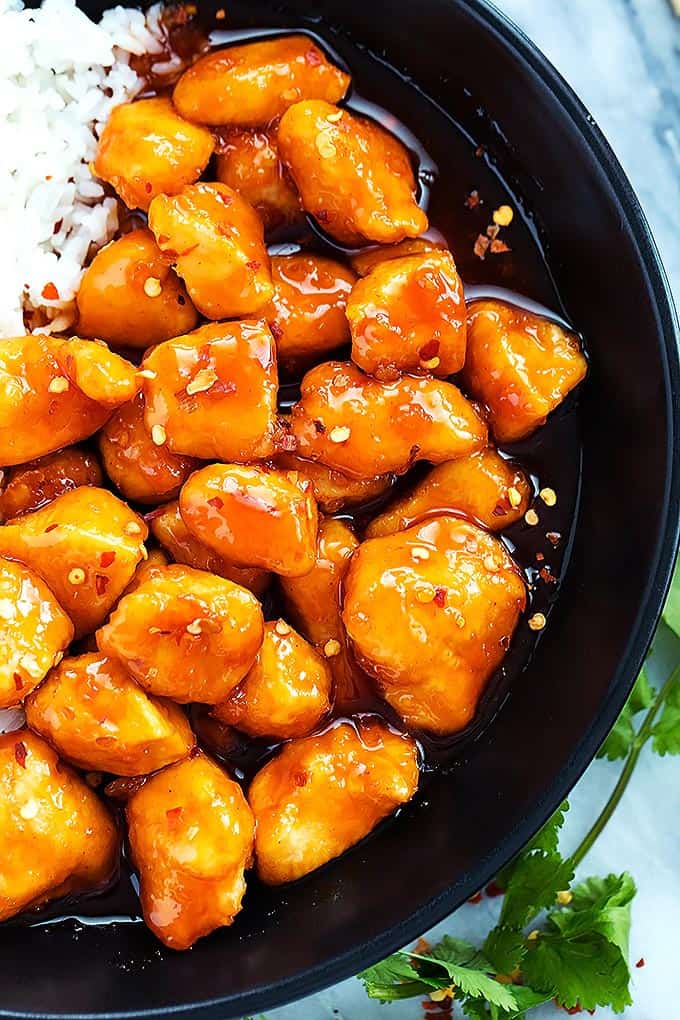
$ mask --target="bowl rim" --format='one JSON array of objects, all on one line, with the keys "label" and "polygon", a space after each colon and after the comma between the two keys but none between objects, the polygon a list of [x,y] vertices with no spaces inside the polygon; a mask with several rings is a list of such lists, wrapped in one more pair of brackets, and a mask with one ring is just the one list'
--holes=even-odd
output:
[{"label": "bowl rim", "polygon": [[[352,976],[388,956],[446,918],[462,904],[471,893],[484,886],[536,833],[583,774],[615,721],[634,683],[656,628],[670,583],[680,540],[680,400],[670,402],[665,442],[668,466],[665,501],[653,557],[654,563],[643,592],[637,621],[613,675],[605,702],[572,752],[554,783],[505,841],[457,883],[384,932],[290,978],[259,986],[248,992],[159,1008],[93,1013],[63,1013],[7,1012],[0,1007],[0,1017],[12,1020],[130,1020],[165,1016],[204,1017],[212,1011],[223,1020],[275,1008],[302,998]],[[561,109],[575,122],[595,162],[606,172],[639,253],[658,313],[666,394],[680,393],[680,327],[669,283],[655,241],[632,185],[600,128],[566,80],[530,38],[511,19],[488,0],[449,0],[450,5],[464,8],[522,58],[552,92]]]}]

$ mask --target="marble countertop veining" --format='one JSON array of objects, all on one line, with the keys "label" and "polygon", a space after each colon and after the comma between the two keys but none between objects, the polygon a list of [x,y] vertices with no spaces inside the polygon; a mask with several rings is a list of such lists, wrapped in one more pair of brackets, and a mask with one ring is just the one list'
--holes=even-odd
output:
[{"label": "marble countertop veining", "polygon": [[[496,0],[496,5],[532,38],[574,88],[606,135],[628,175],[646,213],[662,257],[677,302],[680,298],[680,18],[674,15],[669,0]],[[680,1014],[676,985],[680,943],[680,759],[659,758],[646,751],[621,806],[579,872],[583,875],[630,869],[640,889],[634,905],[630,960],[645,959],[645,967],[633,970],[632,992],[635,1004],[624,1013],[627,1020],[675,1020]],[[267,1020],[422,1020],[423,1013],[418,999],[384,1006],[368,1001],[359,982],[352,979],[300,1002],[267,1013]],[[574,847],[602,806],[619,772],[618,764],[595,761],[574,790],[563,845]],[[497,902],[486,899],[478,906],[467,905],[430,933],[432,938],[447,932],[474,939],[481,938],[494,919]],[[532,1020],[554,1020],[567,1015],[550,1005],[530,1013]],[[610,1020],[616,1014],[600,1008],[595,1015],[601,1020]]]}]

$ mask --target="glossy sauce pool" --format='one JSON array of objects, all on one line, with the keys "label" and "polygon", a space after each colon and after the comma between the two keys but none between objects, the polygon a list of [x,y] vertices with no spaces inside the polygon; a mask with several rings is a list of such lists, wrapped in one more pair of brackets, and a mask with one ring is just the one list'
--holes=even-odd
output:
[{"label": "glossy sauce pool", "polygon": [[[280,20],[278,26],[248,27],[253,16],[246,3],[229,4],[229,27],[222,21],[210,37],[211,44],[220,46],[293,31],[307,33],[337,63],[352,71],[353,84],[345,104],[354,112],[372,117],[398,136],[412,153],[419,186],[419,203],[428,210],[431,237],[447,241],[465,285],[466,298],[495,297],[544,313],[563,323],[568,323],[531,215],[500,172],[478,137],[493,137],[493,127],[466,95],[457,114],[480,129],[476,138],[395,69],[336,30],[316,20]],[[523,521],[502,532],[502,537],[528,581],[530,609],[521,620],[503,664],[487,686],[474,721],[465,731],[448,738],[419,737],[423,756],[423,776],[419,793],[403,810],[416,810],[426,797],[428,772],[463,767],[467,748],[492,721],[513,686],[523,682],[522,673],[540,636],[530,630],[526,621],[531,612],[541,611],[549,618],[567,563],[578,510],[581,460],[578,395],[572,394],[533,437],[501,450],[521,464],[533,480],[538,524],[532,527]],[[135,878],[124,857],[119,880],[104,893],[50,906],[8,924],[73,925],[76,931],[83,925],[139,921]],[[203,744],[246,781],[277,745],[228,735],[198,707],[191,713]],[[348,254],[310,223],[300,237],[289,233],[273,238],[273,251],[296,251],[299,244],[341,259]],[[486,237],[494,209],[506,203],[515,211],[512,223],[497,235],[511,250],[479,258],[474,249],[478,235]],[[418,465],[381,501],[338,516],[351,519],[360,538],[362,527],[392,495],[426,472],[427,466]],[[244,906],[263,899],[269,912],[285,908],[285,888],[263,891],[251,872]],[[206,37],[189,25],[176,31],[172,44],[185,54]],[[377,711],[394,724],[396,716],[375,697],[357,703],[357,711]],[[265,615],[271,619],[284,611],[276,592],[265,597]],[[285,410],[297,397],[297,385],[293,382],[281,386],[280,405]],[[543,485],[557,492],[557,505],[549,509],[537,495]]]}]

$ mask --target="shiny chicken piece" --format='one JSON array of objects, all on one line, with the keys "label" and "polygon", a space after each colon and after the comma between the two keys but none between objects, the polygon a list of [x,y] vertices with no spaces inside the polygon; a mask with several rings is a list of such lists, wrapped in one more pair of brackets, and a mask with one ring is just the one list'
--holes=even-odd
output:
[{"label": "shiny chicken piece", "polygon": [[469,391],[489,408],[489,424],[498,443],[513,442],[529,435],[542,425],[569,392],[585,378],[587,363],[576,336],[551,321],[533,313],[498,301],[481,301],[471,304],[468,314],[468,348],[463,378]]},{"label": "shiny chicken piece", "polygon": [[482,529],[457,517],[442,516],[390,536],[366,540],[355,554],[345,581],[343,620],[360,665],[376,679],[383,696],[408,725],[441,734],[456,732],[472,721],[480,695],[487,682],[504,657],[526,599],[525,586],[518,569],[500,541]]},{"label": "shiny chicken piece", "polygon": [[238,318],[260,313],[273,294],[269,258],[263,237],[263,224],[255,211],[237,192],[223,184],[202,182],[185,187],[179,194],[156,196],[149,209],[149,224],[160,249],[184,281],[193,303],[202,314],[211,319]]},{"label": "shiny chicken piece", "polygon": [[233,189],[253,207],[263,222],[265,230],[273,230],[281,226],[303,221],[299,194],[280,159],[276,142],[276,131],[272,129],[234,129],[222,131],[216,162],[216,176],[218,181]]},{"label": "shiny chicken piece", "polygon": [[356,278],[351,270],[336,260],[314,254],[300,253],[286,256],[275,256],[272,260],[273,299],[264,311],[277,346],[278,362],[281,368],[291,373],[322,359],[328,353],[349,342],[350,336],[346,313],[348,299]]},{"label": "shiny chicken piece", "polygon": [[278,381],[274,340],[265,322],[232,322],[205,325],[194,332],[159,345],[145,358],[144,369],[154,375],[144,379],[145,421],[153,441],[159,445],[166,442],[171,452],[207,459],[244,462],[273,455]]},{"label": "shiny chicken piece", "polygon": [[212,573],[229,580],[249,590],[257,595],[261,595],[267,588],[272,574],[261,569],[237,566],[197,539],[188,529],[181,516],[178,501],[173,501],[153,514],[149,522],[152,534],[175,562]]},{"label": "shiny chicken piece", "polygon": [[454,385],[443,380],[405,376],[391,383],[384,383],[364,374],[353,365],[340,362],[327,362],[309,371],[302,380],[300,401],[292,409],[292,430],[297,442],[297,453],[307,459],[316,460],[351,477],[367,479],[389,473],[402,474],[417,461],[426,460],[438,463],[471,453],[486,446],[487,437],[486,426],[472,405]]},{"label": "shiny chicken piece", "polygon": [[351,478],[318,462],[307,460],[292,453],[284,452],[276,455],[275,462],[277,467],[289,473],[295,474],[311,482],[312,492],[320,510],[328,514],[334,513],[343,508],[363,504],[379,497],[389,490],[393,480],[391,475],[384,475],[368,479],[357,479]]},{"label": "shiny chicken piece", "polygon": [[0,556],[8,556],[25,564],[45,581],[73,622],[76,638],[88,634],[100,625],[133,576],[137,564],[145,555],[144,541],[147,535],[146,525],[128,506],[106,490],[87,486],[65,493],[46,506],[0,528]]},{"label": "shiny chicken piece", "polygon": [[134,399],[118,408],[100,432],[98,438],[99,450],[105,470],[109,478],[126,499],[145,504],[157,504],[173,498],[178,495],[181,486],[198,464],[194,458],[173,454],[166,443],[159,445],[154,442],[144,420],[144,397],[139,393]]},{"label": "shiny chicken piece", "polygon": [[140,385],[133,366],[100,344],[77,339],[69,340],[41,335],[31,335],[3,340],[0,346],[0,468],[22,464],[87,438],[102,426],[116,406],[132,398]]},{"label": "shiny chicken piece", "polygon": [[246,886],[244,872],[252,863],[254,831],[253,817],[241,788],[204,754],[197,754],[162,771],[149,779],[129,800],[126,811],[132,859],[139,873],[141,905],[146,924],[165,945],[177,950],[187,949],[196,941],[219,927],[231,924],[240,907]]},{"label": "shiny chicken piece", "polygon": [[280,116],[293,104],[303,99],[320,99],[335,103],[343,97],[350,83],[350,77],[327,60],[322,50],[304,35],[289,35],[212,51],[200,59],[184,72],[174,88],[173,100],[178,111],[189,120],[208,125],[264,126]]},{"label": "shiny chicken piece", "polygon": [[214,149],[214,139],[210,131],[190,123],[178,114],[169,98],[156,97],[123,104],[113,109],[103,130],[94,163],[94,174],[112,185],[129,209],[147,210],[153,198],[159,194],[173,195],[199,178],[206,166]]},{"label": "shiny chicken piece", "polygon": [[397,499],[370,523],[366,531],[368,538],[384,536],[407,528],[425,517],[458,512],[491,531],[499,531],[521,519],[529,506],[532,494],[531,486],[525,474],[516,465],[500,456],[492,447],[477,453],[436,466],[407,493]]},{"label": "shiny chicken piece", "polygon": [[442,242],[420,237],[418,238],[408,238],[402,241],[389,245],[372,246],[351,255],[349,261],[356,274],[360,277],[364,277],[378,265],[387,261],[413,255],[442,251],[446,251],[446,245]]},{"label": "shiny chicken piece", "polygon": [[196,743],[190,725],[182,710],[171,702],[149,696],[136,684],[119,661],[101,654],[90,653],[65,659],[49,675],[46,681],[25,701],[28,726],[55,746],[60,755],[79,768],[128,776],[147,774],[174,762],[186,755]]},{"label": "shiny chicken piece", "polygon": [[337,857],[371,832],[377,823],[410,799],[416,791],[419,776],[416,744],[413,740],[397,733],[375,718],[362,718],[354,722],[339,723],[319,735],[292,741],[255,776],[249,791],[249,801],[256,820],[256,863],[258,875],[265,883],[275,885],[295,880]]},{"label": "shiny chicken piece", "polygon": [[314,565],[318,522],[317,507],[308,482],[304,479],[292,480],[287,473],[268,468],[249,466],[216,464],[206,467],[193,474],[180,493],[180,512],[187,527],[201,542],[209,546],[222,556],[242,566],[254,566],[286,576],[300,576],[308,572]]},{"label": "shiny chicken piece", "polygon": [[124,590],[123,595],[127,595],[136,590],[151,577],[156,575],[157,571],[161,568],[167,566],[169,561],[163,550],[159,549],[152,549],[147,552],[147,557],[138,564],[131,580]]},{"label": "shiny chicken piece", "polygon": [[408,152],[396,138],[374,122],[322,101],[307,101],[292,106],[282,117],[278,132],[279,151],[300,193],[304,209],[313,216],[327,233],[345,245],[356,246],[371,241],[385,244],[420,235],[428,228],[427,215],[416,203],[414,174]]},{"label": "shiny chicken piece", "polygon": [[23,564],[0,558],[0,646],[3,650],[0,665],[0,709],[16,706],[41,682],[51,667],[59,661],[73,637],[73,625],[45,583]]},{"label": "shiny chicken piece", "polygon": [[304,736],[312,731],[331,708],[332,675],[326,660],[306,641],[282,619],[265,623],[264,641],[254,664],[244,679],[227,700],[213,709],[213,715],[223,723],[234,726],[253,737],[268,737],[283,740]]},{"label": "shiny chicken piece", "polygon": [[83,336],[102,339],[113,345],[143,349],[191,330],[198,324],[198,315],[188,296],[185,286],[171,269],[168,258],[162,255],[150,230],[138,228],[107,245],[98,252],[83,275],[77,297],[79,331]]},{"label": "shiny chicken piece", "polygon": [[280,582],[287,612],[303,635],[326,656],[333,675],[335,692],[334,702],[336,710],[349,713],[362,705],[368,685],[372,686],[356,664],[348,646],[341,614],[343,580],[349,567],[352,555],[360,544],[346,522],[328,517],[320,523],[315,564],[311,571],[302,578],[282,578]]},{"label": "shiny chicken piece", "polygon": [[100,486],[102,482],[102,471],[95,457],[85,449],[73,446],[11,469],[6,473],[4,488],[0,494],[0,520],[4,521],[41,508],[59,496],[84,485]]},{"label": "shiny chicken piece", "polygon": [[393,379],[403,372],[430,373],[443,378],[458,372],[465,362],[466,330],[466,310],[463,286],[450,253],[441,251],[422,255],[414,255],[382,262],[355,285],[347,304],[347,312],[352,338],[352,360],[366,372],[386,380]]},{"label": "shiny chicken piece", "polygon": [[2,835],[2,866],[0,870],[0,923],[22,911],[71,894],[86,892],[104,886],[114,874],[118,861],[119,837],[111,816],[92,790],[70,769],[61,763],[51,747],[27,728],[0,735],[0,831]]},{"label": "shiny chicken piece", "polygon": [[118,658],[142,687],[150,693],[183,703],[196,701],[211,704],[225,700],[251,667],[262,642],[263,622],[261,606],[252,593],[225,579],[181,565],[172,565],[160,569],[132,593],[122,598],[109,620],[97,633],[97,646],[107,655]]}]

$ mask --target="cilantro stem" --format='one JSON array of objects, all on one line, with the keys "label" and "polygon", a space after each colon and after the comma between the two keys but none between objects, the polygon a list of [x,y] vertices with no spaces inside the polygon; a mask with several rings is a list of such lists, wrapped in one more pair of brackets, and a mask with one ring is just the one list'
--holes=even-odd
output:
[{"label": "cilantro stem", "polygon": [[569,859],[569,863],[574,870],[580,864],[608,823],[620,801],[626,789],[637,764],[642,749],[652,734],[653,725],[657,715],[673,685],[680,679],[680,664],[671,673],[659,690],[636,735],[622,771],[614,788],[602,811],[589,831]]}]

